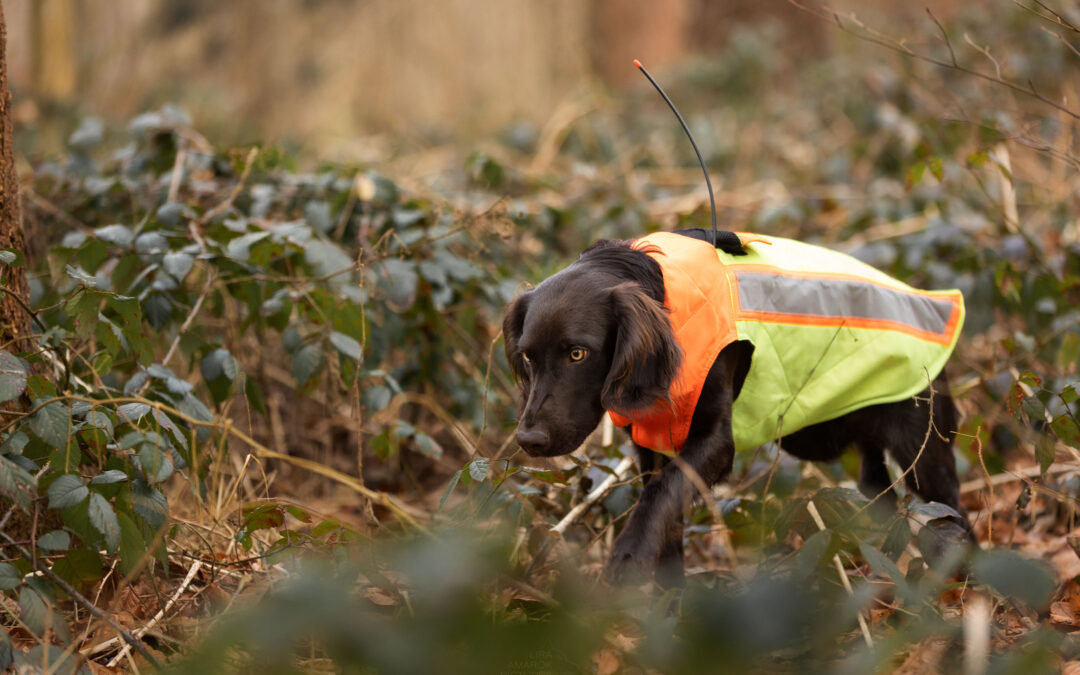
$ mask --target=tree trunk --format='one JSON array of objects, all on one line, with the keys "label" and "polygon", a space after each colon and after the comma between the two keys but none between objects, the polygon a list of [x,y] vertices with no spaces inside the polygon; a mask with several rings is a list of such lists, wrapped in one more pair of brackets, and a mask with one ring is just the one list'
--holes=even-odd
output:
[{"label": "tree trunk", "polygon": [[[0,249],[14,249],[22,253],[25,249],[23,227],[20,217],[18,183],[15,169],[11,109],[11,97],[7,83],[7,35],[3,12],[3,4],[0,0]],[[4,291],[0,296],[0,347],[13,352],[29,350],[29,344],[26,338],[30,332],[30,317],[23,305],[28,304],[29,292],[24,268],[0,263],[0,282]]]}]

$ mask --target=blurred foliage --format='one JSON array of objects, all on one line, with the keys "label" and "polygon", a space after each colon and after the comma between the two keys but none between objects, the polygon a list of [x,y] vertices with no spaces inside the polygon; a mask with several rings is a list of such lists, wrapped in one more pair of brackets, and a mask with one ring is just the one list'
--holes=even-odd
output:
[{"label": "blurred foliage", "polygon": [[[372,166],[321,166],[312,171],[274,146],[216,151],[174,107],[141,115],[123,132],[89,118],[72,130],[67,156],[38,165],[26,199],[28,219],[49,249],[34,261],[31,304],[39,332],[32,352],[0,351],[0,402],[6,402],[0,460],[3,620],[0,665],[57,663],[82,647],[89,620],[72,618],[73,591],[117,593],[133,582],[156,586],[198,560],[213,568],[263,571],[260,601],[211,621],[201,643],[154,641],[179,671],[324,669],[387,672],[573,672],[638,667],[666,672],[887,669],[928,641],[947,644],[940,670],[961,668],[965,599],[984,593],[995,599],[993,672],[1048,672],[1078,650],[1073,637],[1036,622],[1063,591],[1049,566],[1009,550],[989,504],[979,501],[986,552],[953,551],[935,522],[952,516],[944,507],[903,501],[895,517],[872,520],[864,497],[842,485],[858,473],[845,460],[806,471],[772,447],[738,458],[724,498],[693,507],[685,534],[693,573],[687,590],[665,594],[613,593],[595,581],[600,562],[641,486],[640,477],[621,482],[556,540],[549,529],[615,468],[626,448],[591,446],[585,457],[534,465],[511,452],[515,392],[497,340],[501,309],[522,284],[551,274],[597,237],[626,238],[673,226],[707,226],[709,215],[692,151],[662,103],[644,89],[618,106],[597,106],[554,133],[519,126],[455,164],[435,188],[406,190]],[[965,422],[957,442],[960,468],[968,477],[986,477],[1033,463],[1041,474],[1004,507],[1018,519],[1032,513],[1033,491],[1052,502],[1049,529],[1067,532],[1076,517],[1080,327],[1080,214],[1076,120],[1028,96],[1002,102],[1000,85],[849,43],[828,58],[796,64],[780,47],[785,36],[767,27],[737,33],[722,56],[690,65],[668,83],[716,174],[721,221],[728,227],[832,243],[915,285],[963,289],[969,310],[963,342],[950,368]],[[964,15],[944,29],[992,45],[1005,75],[1058,99],[1077,75],[1075,55],[1031,11],[998,2],[999,12]],[[250,457],[274,459],[280,470],[313,471],[370,499],[382,525],[353,522],[246,482]],[[395,499],[355,484],[357,458],[367,479],[402,473]],[[875,648],[865,647],[855,626],[858,613],[873,617]],[[836,584],[835,558],[855,572],[853,596]],[[313,418],[343,418],[339,435],[307,429]],[[911,49],[943,50],[930,23]],[[300,442],[310,432],[327,438],[323,456]],[[20,252],[0,252],[2,266],[26,264]],[[806,513],[811,500],[823,518],[823,530]]]}]

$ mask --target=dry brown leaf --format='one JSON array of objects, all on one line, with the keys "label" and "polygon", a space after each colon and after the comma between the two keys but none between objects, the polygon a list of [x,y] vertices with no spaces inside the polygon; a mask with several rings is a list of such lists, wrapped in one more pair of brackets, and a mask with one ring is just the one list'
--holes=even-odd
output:
[{"label": "dry brown leaf", "polygon": [[1053,602],[1050,608],[1050,618],[1053,623],[1071,626],[1076,626],[1080,624],[1077,620],[1077,616],[1070,603],[1062,602]]},{"label": "dry brown leaf", "polygon": [[1080,675],[1080,661],[1070,661],[1063,664],[1061,671],[1062,675]]},{"label": "dry brown leaf", "polygon": [[363,596],[376,605],[381,606],[388,607],[397,605],[397,599],[392,595],[380,588],[372,586],[364,590]]},{"label": "dry brown leaf", "polygon": [[596,666],[596,675],[613,675],[619,671],[621,666],[621,660],[618,654],[612,649],[604,649],[593,655],[593,660]]}]

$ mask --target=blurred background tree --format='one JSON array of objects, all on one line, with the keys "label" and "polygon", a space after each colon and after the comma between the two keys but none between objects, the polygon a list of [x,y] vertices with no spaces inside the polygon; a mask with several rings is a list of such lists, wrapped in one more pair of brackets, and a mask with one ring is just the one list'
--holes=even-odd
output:
[{"label": "blurred background tree", "polygon": [[[10,0],[12,87],[28,101],[20,115],[28,120],[79,105],[81,113],[102,115],[115,123],[167,102],[185,105],[208,135],[223,140],[300,139],[318,155],[364,160],[374,134],[402,132],[420,142],[454,136],[481,137],[520,119],[542,125],[562,102],[602,86],[640,84],[630,61],[637,56],[659,72],[689,55],[720,52],[739,25],[774,22],[788,35],[781,48],[794,54],[818,51],[837,34],[785,2],[670,0],[645,3],[634,0],[474,0],[353,2],[340,0],[240,0],[224,3],[207,0]],[[58,131],[35,130],[43,147],[56,149],[64,138]],[[898,3],[877,0],[867,3],[838,2],[838,12],[855,5],[864,12]],[[937,16],[948,17],[962,4],[951,0],[929,2]],[[889,7],[892,15],[923,17],[920,7]]]}]

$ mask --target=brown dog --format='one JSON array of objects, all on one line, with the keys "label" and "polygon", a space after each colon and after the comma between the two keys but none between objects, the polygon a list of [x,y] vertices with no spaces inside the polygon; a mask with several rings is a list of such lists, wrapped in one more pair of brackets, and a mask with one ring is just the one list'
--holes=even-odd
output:
[{"label": "brown dog", "polygon": [[[655,255],[625,242],[600,241],[584,251],[576,262],[511,302],[504,320],[505,351],[522,393],[516,441],[532,456],[557,456],[578,448],[607,411],[640,411],[666,402],[685,360],[665,306],[665,275]],[[639,502],[615,544],[605,574],[614,582],[640,581],[655,572],[658,583],[668,587],[683,580],[682,512],[695,492],[684,471],[694,470],[708,486],[722,480],[731,469],[734,451],[732,410],[754,361],[754,344],[738,339],[722,347],[706,373],[676,463],[635,441],[641,468],[650,475]],[[956,427],[954,408],[943,371],[934,378],[932,398],[929,388],[918,397],[863,407],[826,421],[783,432],[782,449],[803,460],[829,461],[854,444],[862,455],[860,490],[870,498],[888,490],[880,501],[896,506],[884,460],[885,449],[906,470],[918,456],[918,463],[906,476],[907,485],[923,499],[944,503],[961,513],[951,439]],[[700,231],[684,231],[688,237],[706,239]]]}]

